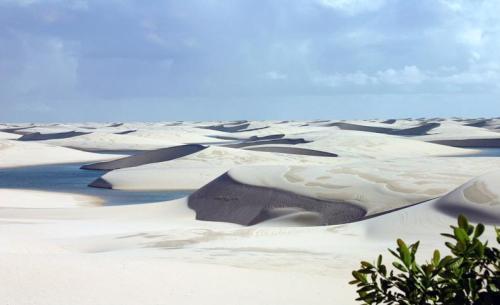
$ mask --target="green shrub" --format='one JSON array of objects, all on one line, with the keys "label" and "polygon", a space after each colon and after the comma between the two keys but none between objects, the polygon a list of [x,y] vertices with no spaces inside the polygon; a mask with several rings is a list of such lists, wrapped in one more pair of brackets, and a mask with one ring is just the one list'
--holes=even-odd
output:
[{"label": "green shrub", "polygon": [[[485,230],[485,226],[481,224],[474,226],[468,223],[467,218],[460,214],[458,218],[458,226],[451,226],[453,234],[441,234],[452,240],[444,244],[451,250],[451,255],[442,257],[437,249],[430,261],[424,264],[419,264],[415,257],[420,242],[408,245],[401,239],[397,240],[397,249],[388,251],[398,259],[392,263],[390,272],[384,263],[381,254],[375,263],[361,262],[361,269],[352,272],[354,279],[350,284],[356,285],[359,298],[355,299],[363,304],[392,304],[417,305],[440,304],[450,305],[485,304],[500,305],[500,249],[493,247],[489,247],[487,242],[482,242],[479,238]],[[497,242],[500,243],[500,229],[495,229],[497,236]]]}]

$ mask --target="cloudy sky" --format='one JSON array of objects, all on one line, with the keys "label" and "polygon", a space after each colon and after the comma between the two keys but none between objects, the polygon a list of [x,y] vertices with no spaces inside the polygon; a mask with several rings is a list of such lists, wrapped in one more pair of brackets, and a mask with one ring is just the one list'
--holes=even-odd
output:
[{"label": "cloudy sky", "polygon": [[0,121],[137,121],[223,119],[286,119],[466,116],[500,116],[500,0],[165,0],[161,1],[119,0],[0,0]]}]

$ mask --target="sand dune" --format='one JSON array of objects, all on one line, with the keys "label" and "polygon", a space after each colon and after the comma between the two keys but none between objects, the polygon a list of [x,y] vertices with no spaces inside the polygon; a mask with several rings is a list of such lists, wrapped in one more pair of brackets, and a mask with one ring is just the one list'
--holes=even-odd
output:
[{"label": "sand dune", "polygon": [[484,127],[488,125],[490,121],[491,120],[479,120],[469,123],[465,124],[466,126],[477,127]]},{"label": "sand dune", "polygon": [[32,133],[33,132],[29,129],[33,127],[14,127],[12,128],[8,128],[0,129],[1,132],[16,134],[21,135]]},{"label": "sand dune", "polygon": [[271,140],[284,138],[282,137],[286,136],[283,134],[272,134],[270,135],[259,136],[255,135],[249,137],[243,136],[244,137],[226,136],[211,136],[218,139],[227,140],[235,140],[252,141]]},{"label": "sand dune", "polygon": [[0,140],[12,140],[16,139],[20,137],[21,136],[13,133],[3,132],[0,131]]},{"label": "sand dune", "polygon": [[76,137],[61,139],[48,140],[46,143],[54,145],[79,149],[87,151],[132,151],[140,151],[158,149],[168,147],[181,145],[182,144],[162,139],[152,139],[138,136],[134,133],[124,134],[116,134],[113,132],[104,132],[100,129],[92,133]]},{"label": "sand dune", "polygon": [[[102,182],[111,188],[165,190],[187,189],[198,190],[192,197],[158,203],[103,207],[95,205],[99,198],[61,193],[14,189],[0,190],[0,300],[7,304],[72,305],[185,304],[203,303],[208,304],[324,304],[326,300],[335,304],[355,305],[355,290],[348,284],[352,270],[358,267],[361,260],[373,261],[378,254],[395,247],[395,238],[402,238],[408,242],[421,241],[419,250],[424,260],[436,247],[448,254],[439,232],[448,232],[458,213],[465,213],[474,221],[487,222],[486,238],[494,241],[493,224],[500,225],[500,197],[499,158],[438,157],[469,154],[475,150],[428,143],[435,140],[476,139],[497,139],[499,134],[491,130],[498,122],[493,120],[483,127],[465,126],[475,121],[455,119],[398,119],[390,124],[381,120],[344,122],[349,124],[405,130],[436,121],[442,124],[424,135],[409,137],[318,126],[339,121],[313,122],[235,121],[231,122],[129,123],[110,128],[110,123],[48,124],[3,124],[2,128],[28,128],[41,134],[88,130],[93,133],[70,138],[28,142],[8,140],[20,136],[0,133],[0,167],[10,167],[56,163],[114,160],[124,156],[90,153],[64,147],[73,144],[81,148],[150,150],[157,148],[211,142],[210,146],[202,150],[166,161],[113,170],[101,176]],[[255,145],[240,149],[217,146],[232,141],[263,141],[275,139],[304,139],[308,143]],[[253,150],[271,147],[319,151],[339,155],[333,158]],[[221,125],[229,127],[250,124],[245,129],[235,134],[198,127]],[[130,134],[114,134],[127,130],[138,130]],[[217,139],[212,136],[236,138],[225,140]],[[269,128],[248,131],[265,125]],[[281,138],[264,138],[282,134]]]},{"label": "sand dune", "polygon": [[430,141],[430,142],[438,144],[451,146],[455,147],[459,147],[490,148],[500,148],[500,137],[498,138],[473,139],[459,139],[451,140],[453,139],[447,140],[440,140]]},{"label": "sand dune", "polygon": [[211,137],[214,135],[227,134],[225,133],[219,133],[215,131],[198,128],[195,126],[190,126],[181,125],[177,126],[171,126],[164,129],[152,127],[144,128],[139,128],[132,135],[148,141],[167,141],[180,144],[207,144],[215,142],[221,142],[221,140]]},{"label": "sand dune", "polygon": [[281,144],[292,145],[305,143],[309,142],[301,138],[297,138],[295,139],[278,139],[264,140],[250,141],[241,143],[233,144],[227,144],[223,146],[234,148],[241,148],[250,146],[265,145],[272,145]]},{"label": "sand dune", "polygon": [[29,208],[33,209],[56,208],[71,208],[95,206],[100,206],[103,202],[100,198],[89,196],[64,193],[59,193],[29,190],[7,189],[0,189],[0,208]]},{"label": "sand dune", "polygon": [[136,131],[137,130],[125,130],[127,131],[116,132],[115,134],[119,135],[123,135],[132,133]]},{"label": "sand dune", "polygon": [[61,139],[69,138],[84,135],[89,133],[84,132],[68,131],[70,132],[53,133],[47,134],[43,134],[39,132],[25,134],[21,137],[17,139],[20,141],[40,141],[44,140]]},{"label": "sand dune", "polygon": [[328,131],[318,131],[300,134],[308,143],[299,144],[295,145],[296,147],[326,151],[337,154],[343,157],[351,157],[360,159],[373,159],[396,158],[423,156],[436,156],[463,155],[473,153],[473,150],[466,150],[458,148],[426,142],[413,138],[407,138],[376,133],[370,133],[357,131],[337,130],[332,130]]},{"label": "sand dune", "polygon": [[330,225],[351,222],[361,219],[366,214],[365,210],[355,205],[349,204],[342,202],[329,202],[299,195],[275,189],[251,186],[239,183],[226,174],[216,179],[189,196],[189,207],[196,211],[196,219],[223,222],[230,222],[245,225],[251,225],[260,222],[263,214],[268,210],[279,208],[298,208],[317,213],[320,215],[322,225]]},{"label": "sand dune", "polygon": [[440,126],[440,123],[427,123],[420,126],[404,129],[397,129],[381,127],[366,126],[347,123],[330,123],[325,126],[332,126],[337,127],[343,130],[365,131],[366,132],[380,133],[392,135],[409,136],[425,135],[431,130]]},{"label": "sand dune", "polygon": [[465,126],[484,128],[493,131],[499,131],[500,127],[500,119],[498,118],[490,118],[488,119],[470,119],[463,121],[466,123]]},{"label": "sand dune", "polygon": [[463,214],[468,215],[473,221],[490,223],[491,224],[500,224],[500,193],[499,189],[500,183],[500,172],[499,170],[480,176],[469,181],[441,198],[437,201],[436,206],[439,210],[452,215]]},{"label": "sand dune", "polygon": [[[290,298],[300,303],[323,304],[325,297],[339,304],[354,305],[354,290],[347,283],[351,278],[350,272],[359,265],[360,260],[373,261],[379,253],[386,253],[386,248],[393,248],[396,237],[408,241],[423,240],[419,252],[428,257],[436,247],[444,251],[441,238],[436,238],[437,232],[445,232],[455,219],[435,208],[435,202],[429,202],[363,221],[348,224],[310,228],[287,227],[291,220],[285,217],[272,219],[248,228],[235,225],[194,220],[194,212],[189,210],[185,201],[179,201],[137,206],[69,209],[6,209],[0,215],[3,229],[0,233],[1,268],[4,275],[0,279],[0,298],[20,304],[68,304],[135,304],[139,302],[162,303],[165,299],[176,304],[191,304],[200,298],[206,299],[209,305],[228,301],[227,291],[219,288],[230,281],[232,286],[230,300],[240,304],[290,304]],[[180,278],[196,289],[195,293],[178,284]],[[493,239],[492,227],[487,227],[486,236]],[[131,290],[132,294],[123,295],[123,288]],[[251,297],[254,292],[266,297]],[[249,297],[241,301],[237,299],[243,295]],[[96,298],[96,293],[107,296]],[[66,270],[62,274],[54,270]],[[305,289],[304,282],[310,283]],[[22,293],[30,289],[30,294]]]},{"label": "sand dune", "polygon": [[226,123],[217,125],[203,126],[198,127],[201,128],[229,133],[235,133],[242,132],[255,131],[269,128],[269,126],[258,123],[245,121],[236,121],[238,122]]},{"label": "sand dune", "polygon": [[488,163],[476,158],[451,158],[444,163],[441,158],[428,158],[424,161],[428,167],[422,168],[421,163],[423,159],[408,159],[393,161],[368,161],[364,162],[339,164],[334,166],[303,166],[299,165],[287,166],[283,165],[269,166],[245,166],[232,168],[228,173],[233,179],[243,184],[282,190],[300,195],[325,201],[350,203],[361,207],[366,210],[368,216],[373,215],[435,198],[444,195],[472,178],[486,173],[491,170],[491,166],[500,166],[500,160],[496,158],[490,158]]},{"label": "sand dune", "polygon": [[225,124],[209,126],[201,127],[199,128],[202,128],[219,131],[226,132],[236,132],[238,131],[247,129],[250,125],[249,123],[245,123],[237,125],[229,124],[231,126],[223,125]]},{"label": "sand dune", "polygon": [[207,146],[190,144],[191,145],[184,145],[165,148],[143,152],[136,155],[115,160],[85,165],[80,168],[90,170],[111,170],[138,166],[146,164],[168,161],[201,151]]},{"label": "sand dune", "polygon": [[100,178],[107,182],[99,181],[91,186],[110,185],[115,189],[154,190],[195,190],[221,175],[233,167],[240,165],[268,165],[284,163],[291,164],[329,165],[350,162],[349,158],[327,158],[320,156],[297,155],[245,150],[222,147],[209,146],[207,149],[179,158],[169,161],[115,170],[107,173]]},{"label": "sand dune", "polygon": [[309,156],[332,157],[338,157],[338,155],[333,153],[316,150],[302,148],[282,146],[259,146],[255,147],[248,147],[243,149],[250,150],[268,152],[281,153],[288,154],[305,155]]},{"label": "sand dune", "polygon": [[115,159],[123,155],[107,155],[85,152],[73,149],[48,145],[43,143],[23,142],[8,140],[0,140],[0,168],[4,168],[35,165],[49,164],[72,163],[81,162],[100,161],[104,160]]},{"label": "sand dune", "polygon": [[454,120],[447,120],[445,121],[441,121],[441,125],[433,130],[431,134],[419,136],[415,137],[420,140],[429,141],[447,140],[482,139],[499,138],[499,133],[487,128],[482,128],[467,126],[466,122],[458,122]]}]

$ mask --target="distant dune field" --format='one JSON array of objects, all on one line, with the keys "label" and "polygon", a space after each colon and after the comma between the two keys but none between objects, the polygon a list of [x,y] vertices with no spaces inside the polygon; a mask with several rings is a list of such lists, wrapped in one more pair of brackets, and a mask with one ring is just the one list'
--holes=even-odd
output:
[{"label": "distant dune field", "polygon": [[[352,270],[357,268],[360,260],[371,260],[394,245],[396,237],[411,241],[421,240],[422,255],[427,255],[444,243],[438,233],[446,231],[458,214],[466,214],[471,221],[488,224],[487,237],[494,239],[492,225],[500,225],[500,119],[386,119],[366,121],[268,121],[121,123],[37,124],[0,124],[0,299],[8,304],[74,305],[93,304],[288,304],[355,304],[355,290],[348,285]],[[106,194],[131,194],[139,195],[179,193],[186,197],[165,201],[141,201],[118,205],[106,205]],[[17,169],[36,172],[36,188],[25,187],[31,183],[5,179],[24,179],[22,175],[6,175]],[[58,177],[56,168],[68,164],[64,178]]]}]

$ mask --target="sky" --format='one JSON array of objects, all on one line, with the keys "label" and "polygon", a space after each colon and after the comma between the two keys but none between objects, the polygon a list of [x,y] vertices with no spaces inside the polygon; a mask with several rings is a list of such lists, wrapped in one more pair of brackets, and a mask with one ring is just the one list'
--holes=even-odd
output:
[{"label": "sky", "polygon": [[136,0],[0,0],[0,122],[79,121],[143,121],[253,119],[349,119],[425,117],[500,117],[500,0],[188,0],[140,1]]}]

